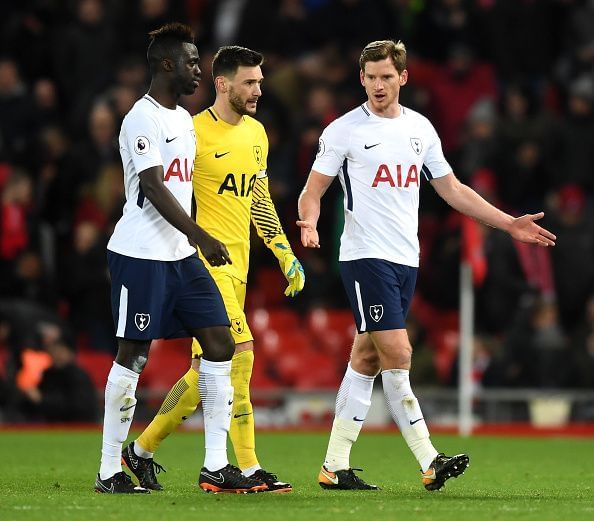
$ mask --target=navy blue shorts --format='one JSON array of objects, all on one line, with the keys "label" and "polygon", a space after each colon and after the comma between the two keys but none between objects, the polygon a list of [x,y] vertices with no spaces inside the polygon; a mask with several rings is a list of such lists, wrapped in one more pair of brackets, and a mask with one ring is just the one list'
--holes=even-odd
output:
[{"label": "navy blue shorts", "polygon": [[418,268],[402,265],[379,259],[361,259],[350,261],[339,261],[339,267],[344,286],[347,293],[359,333],[370,331],[376,331],[405,328],[405,320],[409,310],[415,287]]},{"label": "navy blue shorts", "polygon": [[231,326],[229,321],[220,292],[203,263],[196,254],[178,261],[160,261],[133,258],[108,251],[107,256],[111,279],[111,296],[113,317],[116,330],[116,337],[134,340],[150,340],[160,338],[169,338],[190,337],[192,330],[216,326]]}]

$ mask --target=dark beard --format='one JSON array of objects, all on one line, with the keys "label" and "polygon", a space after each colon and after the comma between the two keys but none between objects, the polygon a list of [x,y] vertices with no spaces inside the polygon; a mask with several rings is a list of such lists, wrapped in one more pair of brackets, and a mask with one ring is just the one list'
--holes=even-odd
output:
[{"label": "dark beard", "polygon": [[244,103],[239,96],[232,92],[229,97],[229,102],[235,112],[241,116],[246,115],[253,115],[256,111],[250,112],[246,109],[245,101]]}]

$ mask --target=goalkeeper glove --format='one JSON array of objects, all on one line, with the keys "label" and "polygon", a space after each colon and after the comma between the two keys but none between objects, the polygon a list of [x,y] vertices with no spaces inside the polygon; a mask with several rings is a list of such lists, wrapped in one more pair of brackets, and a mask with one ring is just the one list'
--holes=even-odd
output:
[{"label": "goalkeeper glove", "polygon": [[299,293],[303,288],[305,283],[305,274],[302,265],[295,256],[284,234],[280,234],[270,241],[268,246],[278,260],[282,271],[289,284],[285,291],[285,295],[293,297]]}]

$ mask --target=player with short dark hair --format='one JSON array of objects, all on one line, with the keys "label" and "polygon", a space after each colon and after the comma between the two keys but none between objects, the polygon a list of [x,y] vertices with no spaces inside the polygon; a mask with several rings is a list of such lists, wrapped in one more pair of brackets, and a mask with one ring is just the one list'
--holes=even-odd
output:
[{"label": "player with short dark hair", "polygon": [[419,189],[422,176],[429,181],[440,196],[453,208],[482,222],[505,231],[517,240],[544,246],[554,246],[555,236],[535,223],[542,213],[514,218],[491,205],[470,188],[458,181],[444,157],[438,135],[429,121],[418,113],[399,104],[399,89],[407,83],[406,50],[403,43],[386,40],[372,42],[365,47],[360,58],[360,81],[367,94],[367,101],[330,124],[322,133],[317,156],[299,200],[299,210],[302,244],[307,247],[320,248],[317,227],[322,196],[337,175],[343,188],[345,220],[341,241],[339,267],[358,329],[347,369],[336,400],[336,412],[325,460],[317,479],[322,488],[374,490],[379,487],[366,483],[354,473],[349,461],[352,444],[356,441],[369,408],[374,378],[381,372],[384,392],[391,415],[421,467],[423,485],[429,490],[439,490],[448,478],[459,476],[468,467],[469,457],[464,454],[448,457],[434,448],[422,413],[409,381],[412,350],[405,327],[405,320],[412,300],[419,262],[418,223]]},{"label": "player with short dark hair", "polygon": [[[245,475],[261,480],[270,492],[290,492],[293,486],[278,479],[276,475],[261,468],[255,450],[254,420],[249,387],[254,361],[254,342],[244,311],[250,247],[250,220],[257,232],[277,258],[289,284],[284,294],[294,296],[304,287],[305,275],[288,242],[269,194],[267,171],[268,139],[263,125],[253,118],[261,92],[263,55],[257,52],[240,46],[227,46],[218,50],[213,61],[213,76],[217,98],[212,106],[194,117],[198,144],[194,168],[193,182],[198,211],[197,222],[205,230],[224,241],[233,259],[233,264],[208,268],[222,294],[236,347],[231,368],[231,382],[234,388],[233,413],[230,432],[238,464]],[[163,439],[194,412],[202,396],[195,384],[203,365],[201,344],[193,340],[191,368],[171,389],[154,419],[141,435],[124,449],[123,458],[144,486],[157,490],[163,489],[155,474],[153,456]],[[206,490],[217,492],[220,486],[209,474],[200,476],[200,486]]]},{"label": "player with short dark hair", "polygon": [[135,391],[139,377],[148,359],[151,340],[157,338],[196,337],[205,348],[198,385],[203,396],[206,449],[203,471],[215,475],[226,492],[253,492],[265,488],[262,482],[248,478],[228,463],[226,449],[233,399],[230,375],[234,344],[229,331],[229,322],[220,293],[204,264],[196,254],[196,246],[209,264],[218,267],[232,262],[224,244],[210,235],[191,218],[192,184],[192,169],[196,148],[196,137],[190,114],[178,104],[179,96],[193,94],[200,81],[199,56],[189,27],[174,22],[151,32],[147,55],[151,71],[151,83],[148,93],[139,99],[123,120],[119,140],[124,172],[126,201],[122,215],[108,244],[108,261],[112,282],[112,308],[118,342],[118,353],[107,379],[101,465],[95,483],[95,491],[102,493],[149,493],[148,489],[136,486],[121,467],[122,443],[127,437],[136,404]]}]

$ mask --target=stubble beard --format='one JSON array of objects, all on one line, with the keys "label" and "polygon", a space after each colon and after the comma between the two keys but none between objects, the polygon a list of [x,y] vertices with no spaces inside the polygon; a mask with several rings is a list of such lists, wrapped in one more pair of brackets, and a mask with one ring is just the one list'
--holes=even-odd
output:
[{"label": "stubble beard", "polygon": [[246,105],[246,101],[242,100],[241,97],[233,92],[230,92],[229,98],[229,102],[233,109],[236,113],[242,116],[247,115],[254,116],[257,110],[249,110]]}]

